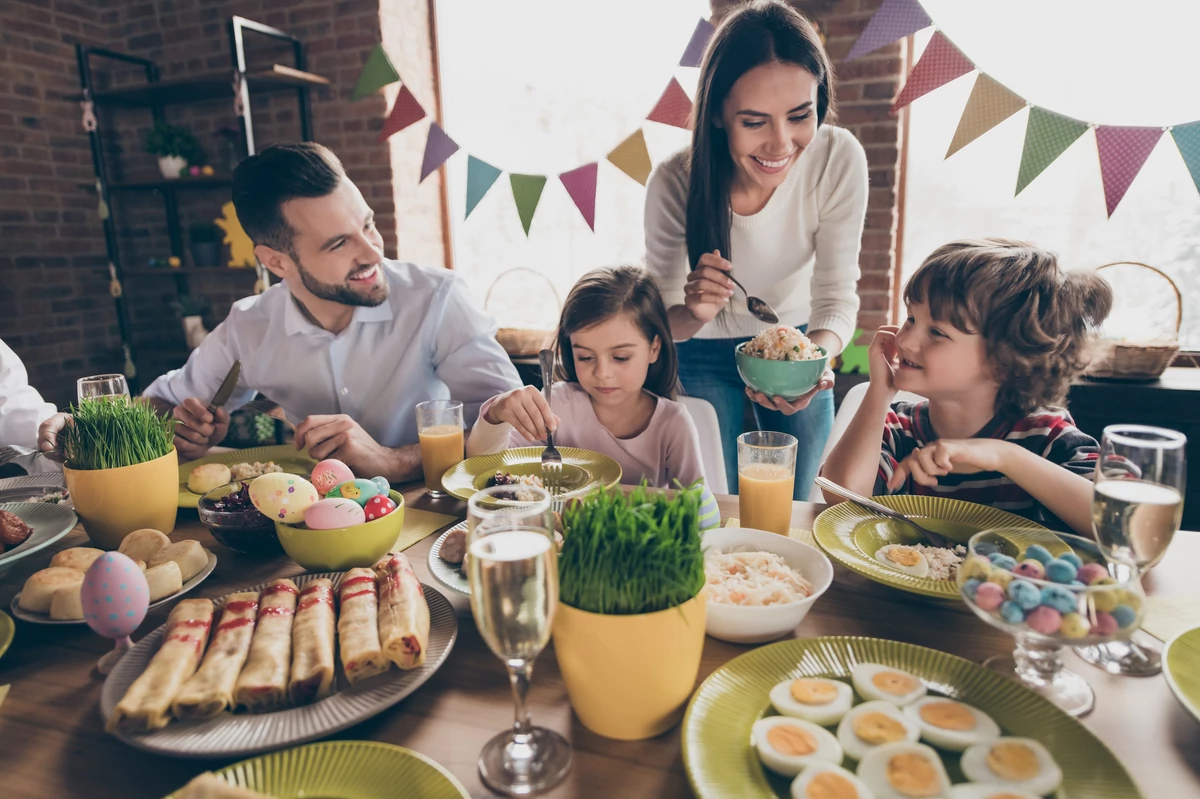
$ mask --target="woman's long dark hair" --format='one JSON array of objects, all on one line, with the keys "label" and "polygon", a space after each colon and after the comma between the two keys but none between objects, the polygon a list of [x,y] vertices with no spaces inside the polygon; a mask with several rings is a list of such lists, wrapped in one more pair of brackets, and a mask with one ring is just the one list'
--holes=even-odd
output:
[{"label": "woman's long dark hair", "polygon": [[824,123],[833,106],[833,77],[831,65],[813,25],[799,13],[779,0],[754,0],[728,16],[713,35],[703,59],[692,122],[693,138],[689,165],[690,175],[686,225],[686,238],[690,266],[694,268],[702,254],[716,250],[731,261],[730,232],[731,223],[730,192],[735,167],[730,156],[726,131],[716,124],[721,116],[725,100],[735,83],[743,74],[760,65],[777,62],[796,65],[813,74],[818,81],[817,126]]},{"label": "woman's long dark hair", "polygon": [[609,268],[593,270],[582,277],[573,287],[563,306],[557,332],[557,345],[559,356],[558,379],[578,383],[570,334],[603,322],[621,313],[629,313],[648,341],[652,343],[657,336],[660,343],[658,359],[649,366],[644,389],[662,397],[675,400],[678,390],[678,361],[664,302],[655,281],[645,270],[625,265],[614,269]]}]

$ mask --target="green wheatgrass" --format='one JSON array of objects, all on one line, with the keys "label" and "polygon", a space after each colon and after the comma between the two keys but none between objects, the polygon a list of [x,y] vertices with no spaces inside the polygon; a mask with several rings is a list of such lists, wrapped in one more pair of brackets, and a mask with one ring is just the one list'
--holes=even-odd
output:
[{"label": "green wheatgrass", "polygon": [[172,418],[161,416],[147,403],[118,399],[85,399],[79,406],[70,408],[72,419],[57,436],[66,467],[77,470],[94,470],[120,468],[154,460],[167,454],[172,450],[175,422]]},{"label": "green wheatgrass", "polygon": [[563,511],[564,540],[558,563],[561,601],[577,609],[600,614],[627,615],[649,613],[675,607],[695,597],[706,584],[699,526],[702,489],[699,485],[680,490],[671,498],[661,491],[650,491],[644,484],[627,494],[619,487],[598,490],[583,501],[569,504]]}]

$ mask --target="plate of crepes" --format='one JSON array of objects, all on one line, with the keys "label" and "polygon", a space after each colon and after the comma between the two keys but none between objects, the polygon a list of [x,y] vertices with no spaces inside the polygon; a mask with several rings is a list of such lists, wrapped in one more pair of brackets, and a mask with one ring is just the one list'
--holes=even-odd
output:
[{"label": "plate of crepes", "polygon": [[308,454],[292,445],[280,445],[238,450],[214,454],[192,461],[179,464],[179,507],[196,508],[201,497],[214,489],[236,480],[246,482],[264,474],[283,472],[309,477],[316,462]]},{"label": "plate of crepes", "polygon": [[964,501],[930,496],[896,495],[872,497],[874,501],[911,517],[924,527],[949,539],[951,547],[936,547],[925,544],[920,533],[907,524],[877,515],[849,501],[830,506],[815,519],[813,526],[814,539],[829,556],[854,572],[882,584],[915,594],[957,602],[962,599],[956,582],[957,569],[966,556],[966,544],[973,535],[984,530],[1002,528],[1013,530],[1013,541],[1022,549],[1031,544],[1042,544],[1054,556],[1071,550],[1067,545],[1040,525],[1005,511]]},{"label": "plate of crepes", "polygon": [[[530,486],[542,487],[541,472],[541,457],[544,447],[535,446],[508,449],[500,453],[469,458],[450,468],[441,479],[447,493],[465,501],[477,491],[494,486],[512,486],[512,501],[523,501],[523,489]],[[563,460],[562,473],[562,492],[555,499],[563,499],[585,495],[598,487],[612,487],[620,482],[622,475],[621,465],[608,456],[588,450],[568,447],[558,447]]]},{"label": "plate of crepes", "polygon": [[1143,796],[1124,766],[1091,731],[1046,699],[1005,676],[953,655],[905,643],[858,637],[821,637],[783,641],[750,651],[715,671],[693,695],[683,722],[683,755],[690,784],[698,798],[714,797],[816,799],[914,799],[921,796],[943,799],[1136,799]]},{"label": "plate of crepes", "polygon": [[[161,531],[146,528],[134,531],[125,536],[118,551],[132,559],[143,571],[149,588],[150,610],[190,592],[212,573],[217,563],[217,557],[195,540],[185,539],[174,542]],[[13,615],[26,622],[56,625],[85,623],[81,598],[81,589],[85,575],[95,560],[104,554],[104,550],[83,546],[64,549],[55,554],[47,567],[32,574],[12,601],[10,608]]]},{"label": "plate of crepes", "polygon": [[54,543],[69,533],[79,521],[74,511],[65,505],[33,502],[0,502],[0,573],[21,559]]},{"label": "plate of crepes", "polygon": [[123,658],[108,677],[101,694],[101,709],[108,730],[133,747],[164,755],[195,758],[244,756],[324,737],[365,720],[405,698],[433,675],[450,653],[458,630],[452,605],[434,589],[419,583],[405,555],[391,552],[371,568],[357,568],[344,572],[310,573],[253,586],[218,599],[181,600],[165,624],[144,637]]}]

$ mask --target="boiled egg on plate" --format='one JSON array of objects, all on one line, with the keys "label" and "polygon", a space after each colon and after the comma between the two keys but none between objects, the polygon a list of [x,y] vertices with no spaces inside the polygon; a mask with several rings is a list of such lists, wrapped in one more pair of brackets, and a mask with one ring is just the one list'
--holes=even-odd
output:
[{"label": "boiled egg on plate", "polygon": [[1051,793],[1057,789],[1062,780],[1062,772],[1053,758],[1041,743],[1032,739],[1012,737],[1003,737],[988,743],[969,747],[963,753],[961,764],[964,775],[973,782],[995,784],[1006,789],[1016,789],[1040,796]]},{"label": "boiled egg on plate", "polygon": [[951,751],[962,751],[971,746],[993,742],[1000,737],[1000,728],[990,716],[975,708],[955,700],[941,697],[927,697],[905,708],[904,713],[920,727],[922,739],[932,745]]},{"label": "boiled egg on plate", "polygon": [[926,685],[918,678],[907,672],[883,665],[870,663],[861,663],[853,667],[851,674],[853,686],[864,700],[878,700],[887,701],[898,706],[908,705],[926,695]]},{"label": "boiled egg on plate", "polygon": [[770,701],[776,711],[783,715],[806,720],[818,725],[827,726],[838,723],[853,705],[853,691],[847,683],[823,678],[801,678],[782,682],[772,688],[769,695]]},{"label": "boiled egg on plate", "polygon": [[808,767],[792,782],[790,791],[791,799],[873,799],[873,795],[867,788],[854,774],[839,766],[831,764],[818,763]]},{"label": "boiled egg on plate", "polygon": [[859,760],[871,749],[881,745],[903,741],[918,742],[920,735],[920,730],[916,723],[907,718],[901,710],[891,703],[883,701],[869,701],[852,708],[842,720],[837,729],[837,737],[847,756]]},{"label": "boiled egg on plate", "polygon": [[841,746],[832,734],[818,725],[799,719],[783,716],[773,716],[761,719],[752,725],[752,739],[761,760],[768,769],[787,777],[794,777],[811,764],[823,762],[836,765],[842,763],[843,755]]},{"label": "boiled egg on plate", "polygon": [[878,549],[875,555],[876,560],[889,567],[908,575],[920,578],[928,576],[930,567],[928,561],[922,553],[910,546],[895,544],[889,544]]},{"label": "boiled egg on plate", "polygon": [[907,741],[882,745],[870,750],[859,763],[856,775],[878,799],[913,799],[917,797],[944,797],[950,787],[950,781],[940,757],[935,750],[922,744]]},{"label": "boiled egg on plate", "polygon": [[948,799],[1041,799],[1041,797],[1026,791],[1018,790],[995,784],[969,783],[963,783],[951,787]]}]

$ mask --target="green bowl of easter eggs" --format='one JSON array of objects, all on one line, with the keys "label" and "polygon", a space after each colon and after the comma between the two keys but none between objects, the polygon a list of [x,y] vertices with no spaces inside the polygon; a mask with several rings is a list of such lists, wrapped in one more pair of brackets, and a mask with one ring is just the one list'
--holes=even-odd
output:
[{"label": "green bowl of easter eggs", "polygon": [[404,498],[392,489],[388,495],[396,505],[396,509],[384,516],[355,525],[328,529],[311,529],[302,524],[291,524],[276,520],[275,525],[280,544],[291,559],[309,571],[342,571],[356,567],[370,567],[388,552],[400,536],[404,519]]},{"label": "green bowl of easter eggs", "polygon": [[770,397],[780,396],[791,403],[816,387],[827,367],[829,359],[828,352],[820,347],[821,357],[794,361],[769,359],[751,355],[743,351],[747,343],[741,343],[734,349],[737,371],[747,386]]}]

